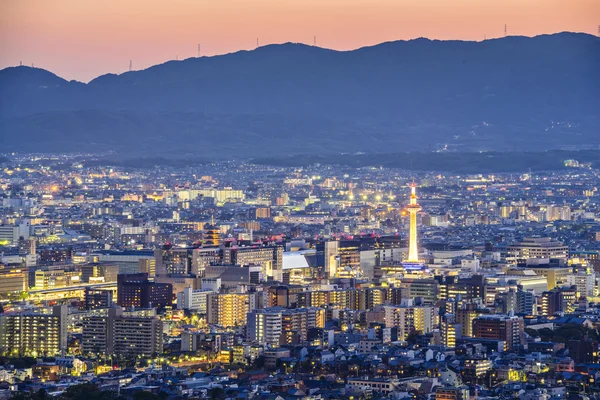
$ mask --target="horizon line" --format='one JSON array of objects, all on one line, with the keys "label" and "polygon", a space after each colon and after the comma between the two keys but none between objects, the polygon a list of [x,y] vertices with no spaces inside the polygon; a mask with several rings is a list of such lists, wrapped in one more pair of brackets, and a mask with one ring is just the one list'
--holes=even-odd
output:
[{"label": "horizon line", "polygon": [[521,38],[532,39],[544,36],[549,36],[565,34],[583,35],[594,37],[600,39],[600,36],[586,32],[578,31],[561,31],[550,33],[542,33],[531,36],[523,35],[511,35],[491,37],[480,40],[448,39],[438,39],[421,36],[408,39],[395,39],[384,41],[370,45],[362,46],[350,49],[340,49],[330,48],[302,42],[294,42],[288,41],[264,44],[254,48],[248,49],[241,48],[237,50],[228,52],[209,55],[202,55],[193,57],[169,59],[161,63],[154,64],[147,67],[143,66],[139,69],[134,69],[121,72],[108,72],[98,75],[86,82],[73,79],[67,79],[47,69],[35,65],[33,62],[31,66],[22,63],[18,65],[10,66],[0,69],[0,72],[14,68],[26,68],[47,71],[55,76],[68,82],[74,82],[86,85],[99,78],[112,75],[117,76],[125,75],[129,73],[145,71],[172,62],[177,63],[192,60],[207,59],[226,56],[246,52],[251,52],[270,47],[288,45],[296,45],[341,53],[347,53],[372,48],[389,43],[408,42],[419,40],[425,40],[433,42],[458,42],[481,43],[511,38]]}]

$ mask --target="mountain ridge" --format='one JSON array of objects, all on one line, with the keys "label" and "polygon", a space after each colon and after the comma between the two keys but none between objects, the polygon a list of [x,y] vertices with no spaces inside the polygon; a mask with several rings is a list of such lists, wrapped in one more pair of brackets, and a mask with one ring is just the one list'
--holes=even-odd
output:
[{"label": "mountain ridge", "polygon": [[[139,71],[102,75],[87,83],[66,80],[44,70],[27,67],[11,67],[0,71],[0,132],[12,150],[46,148],[66,138],[67,147],[77,147],[89,142],[91,131],[103,146],[123,151],[142,140],[149,149],[160,147],[162,151],[179,151],[179,146],[160,144],[165,137],[226,150],[217,138],[233,133],[275,143],[262,144],[272,152],[291,151],[286,145],[305,137],[307,146],[292,146],[296,152],[315,151],[326,153],[385,150],[386,145],[402,146],[409,150],[436,149],[447,144],[452,149],[487,150],[513,143],[551,149],[566,145],[582,146],[599,145],[600,95],[600,38],[575,32],[531,37],[508,37],[477,42],[418,39],[386,42],[349,51],[340,51],[293,43],[263,46],[253,50],[163,63]],[[254,149],[234,149],[235,156],[256,151],[260,145],[244,138],[243,142]],[[36,143],[25,143],[26,135],[38,138]],[[110,126],[111,131],[102,133],[102,125]]]}]

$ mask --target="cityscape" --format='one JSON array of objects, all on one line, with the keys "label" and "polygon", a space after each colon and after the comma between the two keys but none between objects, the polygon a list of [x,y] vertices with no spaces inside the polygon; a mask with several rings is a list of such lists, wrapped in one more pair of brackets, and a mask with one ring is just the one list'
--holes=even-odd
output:
[{"label": "cityscape", "polygon": [[0,0],[0,400],[600,400],[600,18],[600,0],[301,0],[101,0]]},{"label": "cityscape", "polygon": [[599,172],[586,164],[567,159],[563,171],[497,175],[430,173],[382,168],[357,168],[314,165],[294,169],[228,161],[198,166],[141,169],[100,165],[86,154],[36,155],[13,156],[2,168],[0,288],[2,307],[0,322],[1,381],[6,382],[4,393],[45,391],[50,396],[66,395],[82,385],[92,385],[104,392],[139,398],[139,392],[171,398],[430,398],[442,399],[505,398],[547,399],[596,393],[599,356],[598,268],[600,261]]}]

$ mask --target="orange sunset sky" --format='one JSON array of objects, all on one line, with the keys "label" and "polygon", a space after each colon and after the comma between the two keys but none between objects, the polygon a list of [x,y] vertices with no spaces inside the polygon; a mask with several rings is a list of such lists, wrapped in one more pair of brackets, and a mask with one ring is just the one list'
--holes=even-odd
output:
[{"label": "orange sunset sky", "polygon": [[336,49],[352,49],[385,41],[423,37],[441,39],[480,40],[502,36],[506,22],[509,35],[533,36],[539,34],[572,31],[596,34],[600,23],[600,0],[0,0],[0,68],[22,64],[45,68],[67,79],[74,79],[86,82],[101,74],[126,72],[131,58],[134,69],[140,69],[172,59],[196,58],[198,42],[202,47],[202,55],[213,55],[254,48],[258,37],[261,45],[291,41],[312,44],[315,34],[318,46]]}]

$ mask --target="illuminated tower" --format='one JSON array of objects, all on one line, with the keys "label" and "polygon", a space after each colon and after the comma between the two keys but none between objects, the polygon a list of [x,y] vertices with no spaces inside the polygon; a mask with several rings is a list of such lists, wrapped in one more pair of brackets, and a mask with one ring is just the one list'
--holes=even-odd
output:
[{"label": "illuminated tower", "polygon": [[409,250],[408,257],[406,261],[415,263],[419,262],[418,256],[417,235],[417,213],[423,209],[417,202],[416,190],[416,186],[414,181],[411,186],[411,191],[410,202],[406,209],[409,214],[410,219],[409,238]]}]

